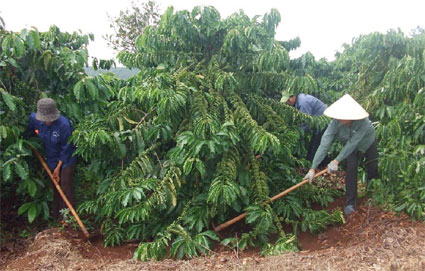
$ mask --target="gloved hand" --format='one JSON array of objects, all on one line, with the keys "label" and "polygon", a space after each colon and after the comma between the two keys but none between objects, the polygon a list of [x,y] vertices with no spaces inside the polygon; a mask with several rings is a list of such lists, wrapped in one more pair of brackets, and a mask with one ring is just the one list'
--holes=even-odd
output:
[{"label": "gloved hand", "polygon": [[338,170],[338,162],[335,160],[334,160],[330,162],[327,167],[328,167],[328,173],[331,174],[335,174]]},{"label": "gloved hand", "polygon": [[315,170],[314,169],[310,169],[303,179],[304,180],[308,179],[310,184],[312,184],[315,173]]}]

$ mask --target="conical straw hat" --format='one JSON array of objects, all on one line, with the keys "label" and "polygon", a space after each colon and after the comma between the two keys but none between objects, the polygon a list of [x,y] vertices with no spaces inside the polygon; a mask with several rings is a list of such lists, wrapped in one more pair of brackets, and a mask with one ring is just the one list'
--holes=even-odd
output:
[{"label": "conical straw hat", "polygon": [[285,91],[282,91],[282,96],[280,102],[282,103],[286,103],[289,99],[291,96],[292,95]]},{"label": "conical straw hat", "polygon": [[331,105],[325,110],[323,114],[331,118],[341,120],[358,120],[366,118],[369,116],[368,112],[348,94],[346,94]]}]

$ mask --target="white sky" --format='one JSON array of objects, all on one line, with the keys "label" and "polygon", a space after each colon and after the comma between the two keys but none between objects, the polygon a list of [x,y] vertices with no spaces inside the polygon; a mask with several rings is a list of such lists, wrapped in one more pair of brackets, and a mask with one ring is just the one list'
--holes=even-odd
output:
[{"label": "white sky", "polygon": [[[171,4],[177,9],[191,9],[198,5],[211,5],[217,8],[223,19],[242,8],[248,16],[262,15],[274,7],[279,10],[282,19],[277,30],[276,40],[287,40],[300,36],[302,46],[290,55],[296,57],[308,51],[312,52],[317,59],[325,57],[329,60],[333,60],[335,52],[340,49],[343,43],[351,43],[352,38],[375,31],[385,32],[392,28],[399,28],[406,34],[418,26],[425,28],[425,0],[289,0],[259,0],[255,1],[221,0],[157,0],[162,12]],[[112,32],[106,15],[118,16],[120,10],[125,10],[130,4],[132,0],[7,0],[0,0],[0,15],[4,20],[8,30],[19,31],[24,28],[36,27],[40,31],[47,31],[50,25],[56,25],[63,31],[71,32],[80,30],[84,33],[93,33],[96,40],[89,45],[89,52],[90,56],[107,59],[115,57],[116,53],[112,49],[108,48],[102,35]]]}]

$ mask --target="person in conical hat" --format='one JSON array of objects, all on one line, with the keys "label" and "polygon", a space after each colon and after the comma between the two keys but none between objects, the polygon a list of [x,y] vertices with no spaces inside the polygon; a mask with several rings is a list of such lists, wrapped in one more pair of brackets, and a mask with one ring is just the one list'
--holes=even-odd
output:
[{"label": "person in conical hat", "polygon": [[348,94],[346,94],[335,102],[324,111],[324,115],[333,119],[327,128],[323,136],[319,147],[314,157],[311,168],[304,179],[309,179],[311,184],[317,167],[327,154],[330,147],[335,138],[338,138],[344,145],[337,157],[328,164],[328,173],[337,173],[339,163],[346,159],[347,161],[347,166],[345,183],[346,189],[346,198],[344,212],[347,216],[355,211],[355,207],[357,200],[357,175],[359,160],[359,152],[364,153],[367,167],[367,181],[377,177],[377,160],[378,156],[376,142],[375,130],[371,122],[368,118],[369,113]]},{"label": "person in conical hat", "polygon": [[[297,95],[291,94],[287,91],[283,91],[282,94],[281,102],[285,103],[296,108],[301,112],[313,116],[319,116],[323,115],[323,112],[327,109],[327,105],[317,98],[313,96],[308,94],[300,93]],[[315,154],[320,144],[321,138],[324,132],[324,129],[314,129],[309,143],[307,149],[307,160],[312,161]],[[301,127],[306,133],[310,128],[304,124]],[[323,159],[327,161],[327,158]]]}]

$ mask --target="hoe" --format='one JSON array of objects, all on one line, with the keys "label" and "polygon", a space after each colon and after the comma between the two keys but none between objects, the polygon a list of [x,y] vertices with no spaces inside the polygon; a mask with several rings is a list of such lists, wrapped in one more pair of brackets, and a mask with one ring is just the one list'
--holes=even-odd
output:
[{"label": "hoe", "polygon": [[[309,182],[309,181],[310,180],[306,179],[291,187],[272,197],[270,200],[272,202],[284,196],[298,188],[303,185]],[[246,212],[245,212],[240,215],[214,228],[215,231],[218,232],[241,220],[246,217]],[[327,172],[327,168],[326,168],[314,175],[314,178],[318,177],[322,175]]]},{"label": "hoe", "polygon": [[75,211],[73,207],[63,192],[59,184],[53,177],[53,175],[50,170],[48,166],[44,160],[41,155],[34,147],[30,146],[33,152],[37,157],[48,174],[58,192],[70,210],[72,214],[75,218],[78,224],[82,230],[87,239],[88,239],[90,235],[89,234],[84,225]]}]

